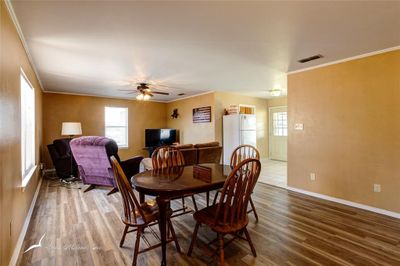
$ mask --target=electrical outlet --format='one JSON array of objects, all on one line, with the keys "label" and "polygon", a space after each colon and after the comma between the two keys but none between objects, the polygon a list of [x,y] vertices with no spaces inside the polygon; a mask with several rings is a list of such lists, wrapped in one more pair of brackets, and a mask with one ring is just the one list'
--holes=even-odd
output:
[{"label": "electrical outlet", "polygon": [[310,179],[311,181],[315,181],[316,179],[316,174],[314,173],[310,173]]},{"label": "electrical outlet", "polygon": [[381,185],[379,184],[374,184],[373,187],[373,191],[376,192],[381,192]]},{"label": "electrical outlet", "polygon": [[44,168],[44,163],[40,163],[40,170],[43,170]]}]

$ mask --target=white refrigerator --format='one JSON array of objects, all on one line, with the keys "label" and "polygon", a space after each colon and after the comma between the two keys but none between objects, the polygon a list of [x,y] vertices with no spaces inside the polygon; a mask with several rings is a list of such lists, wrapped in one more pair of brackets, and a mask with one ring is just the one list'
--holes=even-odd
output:
[{"label": "white refrigerator", "polygon": [[227,115],[223,116],[223,163],[229,166],[230,162],[230,157],[234,149],[240,145],[247,144],[252,145],[256,147],[256,115],[242,114],[236,114],[232,115]]}]

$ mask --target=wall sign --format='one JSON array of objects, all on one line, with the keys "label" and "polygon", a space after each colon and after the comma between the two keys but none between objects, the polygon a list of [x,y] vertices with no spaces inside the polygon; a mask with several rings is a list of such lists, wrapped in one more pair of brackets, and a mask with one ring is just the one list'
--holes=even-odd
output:
[{"label": "wall sign", "polygon": [[207,106],[207,107],[194,108],[193,111],[193,123],[206,123],[211,122],[211,106]]}]

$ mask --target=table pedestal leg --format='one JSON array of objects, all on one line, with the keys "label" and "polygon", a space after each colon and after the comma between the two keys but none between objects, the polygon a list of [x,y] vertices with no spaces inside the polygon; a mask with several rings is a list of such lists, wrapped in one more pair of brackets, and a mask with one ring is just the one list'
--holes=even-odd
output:
[{"label": "table pedestal leg", "polygon": [[145,201],[145,194],[141,192],[139,192],[139,201],[140,203],[144,203]]},{"label": "table pedestal leg", "polygon": [[170,202],[166,199],[162,199],[164,198],[157,197],[156,200],[158,205],[159,211],[159,226],[161,242],[162,252],[162,260],[161,264],[162,266],[167,265],[166,254],[167,235],[166,234],[167,220],[166,213],[167,215],[168,202]]}]

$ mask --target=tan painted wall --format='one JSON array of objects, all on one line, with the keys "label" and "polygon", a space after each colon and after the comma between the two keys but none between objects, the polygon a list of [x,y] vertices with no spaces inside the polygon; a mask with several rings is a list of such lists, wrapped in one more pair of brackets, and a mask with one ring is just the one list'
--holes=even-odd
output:
[{"label": "tan painted wall", "polygon": [[[294,187],[397,212],[400,212],[400,162],[400,50],[395,51],[294,74],[288,76],[288,106],[289,110],[288,169],[288,185]],[[373,193],[373,187],[374,182],[382,185],[382,193]],[[294,123],[304,123],[304,131],[293,131]],[[316,182],[309,181],[309,172],[316,172]]]},{"label": "tan painted wall", "polygon": [[[129,147],[128,149],[120,149],[119,153],[122,159],[127,159],[136,155],[149,155],[141,149],[145,146],[144,133],[146,128],[163,128],[167,126],[166,119],[166,104],[154,102],[145,102],[133,100],[125,100],[95,97],[58,94],[48,93],[44,93],[43,102],[43,122],[44,128],[43,141],[45,145],[52,143],[54,139],[61,138],[61,130],[62,122],[72,121],[81,122],[83,135],[87,135],[104,136],[105,131],[104,122],[104,109],[106,106],[117,107],[128,107]],[[45,156],[45,162],[48,167],[52,164],[48,153],[46,149]]]},{"label": "tan painted wall", "polygon": [[[213,141],[215,140],[215,119],[214,96],[214,92],[190,98],[172,102],[167,104],[167,127],[172,128],[179,129],[180,135],[180,143],[187,144],[194,143],[192,144]],[[193,123],[192,118],[192,112],[193,108],[204,107],[206,106],[211,106],[211,123]],[[178,119],[172,119],[171,117],[172,111],[177,107],[179,115]]]},{"label": "tan painted wall", "polygon": [[285,95],[284,97],[274,98],[268,99],[267,102],[268,107],[285,106],[287,106],[287,98]]},{"label": "tan painted wall", "polygon": [[21,67],[34,87],[36,95],[36,161],[39,165],[40,159],[40,151],[42,147],[42,94],[40,86],[27,57],[24,49],[13,23],[10,18],[4,2],[0,0],[0,94],[0,240],[0,265],[8,265],[13,252],[39,181],[39,171],[38,169],[24,190],[21,187],[21,146],[20,137],[21,131],[20,118],[21,114],[20,109],[20,69]]}]

